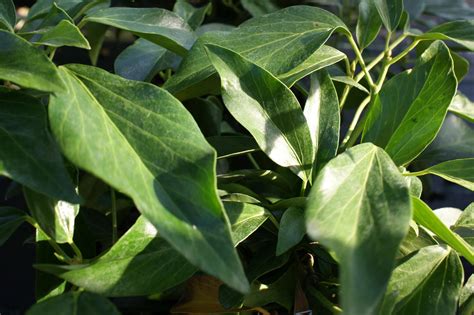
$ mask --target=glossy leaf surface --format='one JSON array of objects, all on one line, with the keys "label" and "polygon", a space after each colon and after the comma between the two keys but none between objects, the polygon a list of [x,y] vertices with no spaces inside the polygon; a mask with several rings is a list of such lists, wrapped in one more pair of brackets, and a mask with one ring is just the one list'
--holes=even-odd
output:
[{"label": "glossy leaf surface", "polygon": [[400,243],[408,231],[411,214],[409,196],[407,184],[390,158],[383,150],[371,144],[362,144],[351,148],[330,161],[320,172],[311,190],[306,211],[306,228],[309,236],[334,251],[341,266],[341,291],[342,307],[351,314],[365,314],[374,312],[388,282]]},{"label": "glossy leaf surface", "polygon": [[310,180],[313,155],[313,149],[310,145],[311,139],[307,123],[297,99],[287,87],[270,73],[234,52],[218,46],[208,45],[208,50],[210,59],[221,77],[222,94],[225,105],[234,118],[238,121],[250,132],[264,152],[279,165],[289,167],[304,180]]},{"label": "glossy leaf surface", "polygon": [[52,62],[48,59],[44,53],[33,47],[30,43],[14,34],[6,31],[0,30],[0,62],[0,79],[7,80],[22,86],[48,92],[58,92],[64,89],[64,85],[59,76],[56,68]]},{"label": "glossy leaf surface", "polygon": [[437,245],[422,248],[417,252],[401,262],[393,272],[379,314],[431,314],[435,315],[452,314],[456,314],[456,303],[463,279],[463,272],[461,263],[458,256],[455,252]]},{"label": "glossy leaf surface", "polygon": [[22,211],[15,208],[9,207],[0,207],[0,247],[4,244],[15,231],[24,221],[25,213]]},{"label": "glossy leaf surface", "polygon": [[24,185],[42,193],[56,198],[73,202],[78,202],[79,198],[74,190],[74,186],[66,169],[60,153],[47,128],[47,114],[45,108],[39,101],[32,97],[18,92],[0,93],[0,173]]},{"label": "glossy leaf surface", "polygon": [[452,67],[452,62],[448,48],[440,41],[434,43],[423,53],[412,72],[404,72],[390,79],[384,86],[372,105],[368,120],[364,130],[363,141],[373,143],[384,148],[397,165],[403,165],[408,163],[418,156],[435,137],[441,127],[448,108],[456,91],[457,83]]},{"label": "glossy leaf surface", "polygon": [[174,13],[163,9],[155,8],[134,8],[117,7],[113,8],[108,8],[88,14],[83,22],[93,22],[108,25],[129,31],[141,37],[153,42],[181,55],[185,54],[194,42],[195,38],[189,25],[180,17]]},{"label": "glossy leaf surface", "polygon": [[[160,230],[160,234],[190,261],[211,274],[215,275],[238,290],[245,291],[247,287],[242,268],[233,247],[229,227],[216,191],[215,174],[215,153],[207,143],[189,114],[180,103],[165,91],[149,84],[126,80],[95,68],[76,65],[60,71],[70,90],[75,92],[72,102],[69,93],[56,94],[51,100],[49,113],[52,129],[66,156],[78,166],[87,170],[132,198],[140,211]],[[72,75],[72,70],[81,80]]]}]

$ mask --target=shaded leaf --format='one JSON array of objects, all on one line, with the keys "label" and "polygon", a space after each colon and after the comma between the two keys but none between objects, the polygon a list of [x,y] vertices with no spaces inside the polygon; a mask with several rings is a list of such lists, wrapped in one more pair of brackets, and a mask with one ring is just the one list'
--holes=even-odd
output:
[{"label": "shaded leaf", "polygon": [[282,217],[280,222],[280,226],[278,234],[278,240],[276,252],[276,255],[280,255],[287,251],[300,242],[303,238],[306,232],[305,227],[304,217],[304,213],[301,209],[292,207],[285,211]]},{"label": "shaded leaf", "polygon": [[245,10],[247,10],[251,15],[255,17],[267,14],[276,11],[280,8],[277,3],[273,0],[241,0],[241,3]]},{"label": "shaded leaf", "polygon": [[381,298],[390,276],[399,245],[407,233],[411,215],[408,187],[405,180],[387,154],[381,149],[371,144],[362,144],[349,149],[330,161],[320,172],[311,190],[306,210],[306,226],[308,235],[313,239],[328,247],[335,252],[341,266],[341,297],[343,309],[349,310],[353,314],[364,314],[373,312]]},{"label": "shaded leaf", "polygon": [[474,275],[471,275],[461,291],[459,299],[459,314],[462,315],[471,315],[474,310]]},{"label": "shaded leaf", "polygon": [[209,57],[221,78],[222,92],[224,103],[231,114],[250,132],[264,152],[274,161],[278,164],[289,168],[304,180],[310,180],[313,155],[313,149],[310,145],[311,139],[307,123],[297,99],[290,90],[270,73],[234,52],[220,46],[208,45]]},{"label": "shaded leaf", "polygon": [[252,137],[246,136],[232,136],[217,136],[205,138],[214,148],[217,152],[217,158],[219,159],[231,157],[245,154],[261,150],[256,142]]},{"label": "shaded leaf", "polygon": [[27,41],[16,35],[6,31],[0,30],[0,62],[0,79],[11,81],[22,86],[48,92],[61,92],[65,87],[59,76],[55,65],[48,59],[44,53],[36,49]]},{"label": "shaded leaf", "polygon": [[435,39],[454,41],[454,42],[463,46],[472,51],[474,51],[474,20],[460,20],[458,21],[448,22],[437,26],[427,32],[423,34],[418,36],[418,38],[422,39],[437,40]]},{"label": "shaded leaf", "polygon": [[361,0],[359,4],[359,13],[357,23],[356,33],[359,45],[361,49],[363,49],[370,45],[375,39],[379,33],[382,23],[382,21],[378,12],[376,4],[376,0]]},{"label": "shaded leaf", "polygon": [[224,202],[225,209],[230,221],[232,231],[232,235],[234,246],[236,246],[243,241],[248,237],[255,231],[267,220],[268,216],[264,208],[255,205],[244,203],[226,201],[228,202]]},{"label": "shaded leaf", "polygon": [[16,15],[15,6],[12,0],[0,0],[0,28],[4,28],[8,30],[13,32],[13,29],[16,23]]},{"label": "shaded leaf", "polygon": [[362,85],[356,81],[352,78],[347,76],[334,76],[330,78],[334,81],[339,82],[354,87],[365,93],[369,94],[369,91]]},{"label": "shaded leaf", "polygon": [[399,74],[388,81],[376,97],[369,114],[368,120],[365,126],[363,137],[363,142],[371,142],[385,149],[397,165],[408,164],[426,148],[433,140],[440,129],[448,108],[457,89],[457,83],[452,67],[452,61],[448,48],[440,41],[433,43],[423,54],[412,71]]},{"label": "shaded leaf", "polygon": [[185,21],[186,21],[191,28],[195,29],[201,25],[204,20],[206,15],[212,10],[212,3],[210,2],[207,4],[198,8],[196,8],[192,5],[186,0],[177,0],[174,5],[173,11]]},{"label": "shaded leaf", "polygon": [[25,214],[24,212],[15,208],[9,207],[0,207],[0,247],[4,244],[20,225],[24,222]]},{"label": "shaded leaf", "polygon": [[373,0],[376,8],[385,27],[389,31],[394,31],[397,27],[399,23],[402,16],[403,10],[403,0]]}]

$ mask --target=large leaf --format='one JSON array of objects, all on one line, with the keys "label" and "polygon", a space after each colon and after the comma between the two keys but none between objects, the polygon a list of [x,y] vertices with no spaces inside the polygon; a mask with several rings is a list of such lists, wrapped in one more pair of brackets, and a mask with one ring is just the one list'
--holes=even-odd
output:
[{"label": "large leaf", "polygon": [[393,272],[379,314],[420,314],[420,305],[422,314],[442,315],[449,314],[455,314],[457,301],[463,280],[463,270],[459,258],[455,252],[437,245],[433,245],[421,249],[417,252],[401,262]]},{"label": "large leaf", "polygon": [[48,315],[52,314],[61,315],[68,315],[72,314],[83,315],[102,315],[106,314],[115,315],[119,315],[120,313],[115,306],[115,305],[105,298],[101,296],[87,292],[77,291],[73,291],[54,297],[48,299],[44,301],[34,305],[25,313],[28,315]]},{"label": "large leaf", "polygon": [[18,92],[0,93],[0,173],[30,188],[47,195],[72,202],[80,202],[79,198],[74,190],[74,186],[65,167],[60,153],[56,144],[49,133],[47,125],[47,116],[45,108],[37,99]]},{"label": "large leaf", "polygon": [[25,214],[24,212],[15,208],[9,207],[0,207],[0,247],[4,244],[20,225],[24,222]]},{"label": "large leaf", "polygon": [[441,126],[449,106],[457,88],[457,84],[452,65],[452,61],[448,48],[440,41],[433,43],[423,54],[411,72],[406,71],[394,77],[387,82],[377,96],[372,106],[364,132],[363,141],[373,143],[384,148],[398,166],[407,164],[420,154],[435,137]]},{"label": "large leaf", "polygon": [[422,171],[416,172],[412,175],[420,175],[433,174],[441,177],[447,180],[467,188],[474,191],[474,158],[469,158],[467,159],[462,159],[447,161],[436,165]]},{"label": "large leaf", "polygon": [[37,32],[42,35],[33,43],[40,45],[44,45],[54,47],[69,46],[87,49],[91,49],[91,48],[88,42],[77,27],[68,20],[63,20],[53,27],[43,30]]},{"label": "large leaf", "polygon": [[65,201],[57,200],[49,197],[27,188],[25,188],[24,193],[25,199],[28,205],[29,210],[43,231],[52,239],[59,243],[73,243],[75,217],[76,217],[79,211],[79,204],[72,204]]},{"label": "large leaf", "polygon": [[458,251],[462,255],[472,264],[474,264],[474,251],[472,247],[468,244],[459,236],[451,231],[434,213],[421,199],[412,196],[413,214],[414,220],[419,224],[423,226],[438,236],[442,240],[454,249]]},{"label": "large leaf", "polygon": [[0,28],[4,28],[10,31],[13,31],[13,27],[15,26],[16,21],[16,17],[15,6],[12,0],[0,0]]},{"label": "large leaf", "polygon": [[376,4],[376,0],[362,0],[359,4],[359,15],[358,17],[356,33],[359,44],[362,49],[370,45],[374,41],[378,34],[380,30],[382,23],[377,8]]},{"label": "large leaf", "polygon": [[448,22],[435,27],[429,31],[423,34],[418,36],[418,38],[423,39],[427,39],[431,40],[436,39],[453,41],[463,46],[472,51],[474,51],[474,20],[462,20],[458,21]]},{"label": "large leaf", "polygon": [[221,78],[223,100],[228,110],[253,136],[261,148],[273,161],[282,166],[289,167],[304,180],[310,180],[313,157],[313,149],[311,145],[311,139],[307,123],[297,99],[287,87],[270,73],[234,52],[218,46],[208,45],[209,57]]},{"label": "large leaf", "polygon": [[280,255],[287,251],[291,248],[299,243],[303,238],[306,232],[305,229],[304,213],[300,208],[291,207],[285,211],[282,217],[280,222],[280,226],[278,234],[278,241],[276,251],[276,255]]},{"label": "large leaf", "polygon": [[308,98],[307,98],[304,110],[304,115],[307,121],[313,143],[315,156],[313,164],[313,178],[316,176],[318,171],[330,160],[336,156],[339,141],[340,121],[340,116],[339,103],[337,93],[329,75],[326,70],[322,70],[311,76],[311,84]]},{"label": "large leaf", "polygon": [[61,74],[68,87],[69,92],[56,94],[51,98],[49,112],[52,130],[68,158],[80,167],[85,169],[133,199],[137,207],[159,230],[161,235],[192,263],[207,272],[218,277],[239,291],[245,291],[249,288],[241,265],[233,246],[229,226],[216,192],[215,165],[215,151],[208,145],[191,116],[178,101],[165,91],[150,84],[126,80],[100,69],[86,66],[75,65],[61,69]]},{"label": "large leaf", "polygon": [[36,265],[35,267],[42,271],[54,274],[86,290],[108,296],[135,296],[159,293],[184,281],[197,271],[196,267],[190,264],[163,239],[158,236],[156,228],[142,216],[137,221],[118,241],[106,254],[86,265]]},{"label": "large leaf", "polygon": [[315,7],[303,6],[292,6],[276,12],[247,21],[231,32],[215,32],[206,34],[199,39],[182,62],[178,71],[165,85],[166,89],[182,98],[189,98],[195,95],[199,96],[206,93],[212,85],[205,85],[214,78],[215,71],[206,55],[204,45],[209,44],[215,44],[232,50],[242,55],[275,75],[284,74],[295,68],[309,58],[323,45],[333,32],[337,30],[347,33],[349,32],[343,22],[334,15],[324,10]]},{"label": "large leaf", "polygon": [[403,10],[403,0],[373,0],[375,4],[377,10],[384,25],[388,31],[392,31],[396,30],[402,16]]},{"label": "large leaf", "polygon": [[108,25],[129,31],[136,35],[146,39],[164,47],[180,55],[184,55],[194,42],[195,37],[190,27],[181,17],[170,11],[158,8],[136,8],[114,7],[100,10],[90,13],[84,18],[83,23],[92,22]]},{"label": "large leaf", "polygon": [[309,197],[306,212],[306,227],[309,236],[334,251],[341,266],[341,296],[343,309],[349,314],[368,314],[373,313],[388,283],[398,248],[408,230],[411,214],[410,202],[407,183],[387,154],[381,149],[371,144],[361,144],[350,149],[333,159],[322,169],[313,186]]},{"label": "large leaf", "polygon": [[56,68],[52,62],[48,59],[44,53],[33,47],[30,43],[14,34],[6,31],[0,30],[0,79],[11,81],[22,86],[39,90],[51,92],[61,92],[65,87],[59,76]]}]

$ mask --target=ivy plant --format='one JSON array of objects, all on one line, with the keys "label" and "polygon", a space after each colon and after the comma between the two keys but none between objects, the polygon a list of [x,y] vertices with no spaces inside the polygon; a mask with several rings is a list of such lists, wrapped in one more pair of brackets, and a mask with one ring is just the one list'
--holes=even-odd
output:
[{"label": "ivy plant", "polygon": [[[118,5],[105,0],[36,1],[25,18],[17,16],[14,1],[0,0],[0,174],[8,185],[5,204],[0,207],[0,246],[24,223],[31,225],[36,253],[36,301],[27,314],[117,314],[131,311],[122,305],[125,298],[153,301],[139,309],[169,313],[295,313],[309,311],[319,314],[471,314],[474,310],[472,266],[474,262],[472,192],[465,209],[429,207],[434,176],[468,191],[474,191],[474,103],[457,89],[469,70],[468,53],[474,50],[474,13],[462,2],[450,11],[441,9],[445,1],[396,0],[320,1],[283,7],[279,1],[201,1],[199,6],[180,0],[171,8]],[[114,41],[130,44],[113,58],[101,53]],[[76,54],[88,52],[91,62],[65,63],[60,56]],[[239,17],[234,25],[215,22],[224,9]],[[13,207],[7,199],[23,200],[23,206]]]}]

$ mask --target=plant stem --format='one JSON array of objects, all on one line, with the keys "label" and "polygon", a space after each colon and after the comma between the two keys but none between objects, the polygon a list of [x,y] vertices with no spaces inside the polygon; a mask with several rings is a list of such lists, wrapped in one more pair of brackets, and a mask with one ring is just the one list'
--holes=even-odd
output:
[{"label": "plant stem", "polygon": [[258,163],[252,155],[251,153],[247,153],[247,155],[251,163],[255,168],[255,169],[260,170],[261,168]]},{"label": "plant stem", "polygon": [[329,310],[334,314],[341,314],[343,310],[339,307],[335,305],[329,300],[320,292],[311,286],[310,286],[306,289],[308,289],[309,293],[321,303],[325,308]]},{"label": "plant stem", "polygon": [[375,86],[375,85],[371,76],[365,64],[365,62],[357,45],[352,36],[347,36],[347,37],[352,48],[355,53],[364,74],[372,90]]},{"label": "plant stem", "polygon": [[391,65],[394,64],[403,58],[418,45],[421,40],[417,39],[418,40],[415,40],[403,51],[398,55],[391,60],[389,64]]},{"label": "plant stem", "polygon": [[347,148],[353,145],[361,133],[363,129],[367,115],[365,115],[363,119],[359,122],[359,120],[364,110],[370,102],[373,97],[369,96],[365,98],[358,108],[350,125],[346,135],[341,145],[340,150],[342,152]]},{"label": "plant stem", "polygon": [[115,244],[118,238],[117,227],[117,216],[116,197],[115,190],[111,187],[110,186],[111,196],[111,201],[112,207],[111,211],[112,219],[112,244]]},{"label": "plant stem", "polygon": [[70,242],[69,244],[73,250],[79,263],[81,263],[83,259],[82,253],[75,243],[74,242]]},{"label": "plant stem", "polygon": [[49,59],[52,60],[53,60],[54,57],[56,52],[56,48],[52,48],[52,49],[49,55]]},{"label": "plant stem", "polygon": [[428,175],[429,173],[429,171],[425,170],[421,170],[423,171],[413,172],[407,172],[401,174],[404,176],[419,176]]}]

